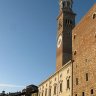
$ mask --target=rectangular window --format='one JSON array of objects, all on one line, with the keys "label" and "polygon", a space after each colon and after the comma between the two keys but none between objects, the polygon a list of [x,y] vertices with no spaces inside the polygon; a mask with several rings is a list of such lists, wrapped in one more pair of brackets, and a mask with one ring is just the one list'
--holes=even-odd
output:
[{"label": "rectangular window", "polygon": [[56,84],[54,87],[54,95],[56,95]]},{"label": "rectangular window", "polygon": [[82,92],[82,96],[85,96],[85,94],[86,93]]},{"label": "rectangular window", "polygon": [[39,91],[39,96],[41,96],[40,93]]},{"label": "rectangular window", "polygon": [[43,92],[42,91],[42,96],[43,96]]},{"label": "rectangular window", "polygon": [[47,96],[47,89],[45,89],[45,96]]},{"label": "rectangular window", "polygon": [[70,87],[70,80],[68,78],[67,83],[67,89],[71,88]]},{"label": "rectangular window", "polygon": [[94,93],[92,88],[91,90],[91,94],[93,94]]},{"label": "rectangular window", "polygon": [[86,73],[86,81],[88,81],[88,73]]},{"label": "rectangular window", "polygon": [[51,87],[49,90],[49,96],[51,96]]},{"label": "rectangular window", "polygon": [[60,92],[62,92],[62,83],[60,83]]},{"label": "rectangular window", "polygon": [[76,78],[76,85],[78,85],[78,78]]}]

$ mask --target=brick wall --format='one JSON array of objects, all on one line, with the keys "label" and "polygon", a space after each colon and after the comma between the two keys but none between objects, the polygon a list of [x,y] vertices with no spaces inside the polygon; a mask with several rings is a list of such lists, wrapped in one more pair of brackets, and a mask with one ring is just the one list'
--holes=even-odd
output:
[{"label": "brick wall", "polygon": [[[91,91],[92,88],[93,90],[94,96],[96,96],[96,18],[93,19],[93,15],[96,11],[96,4],[95,4],[84,17],[80,22],[74,29],[72,35],[72,40],[73,44],[72,44],[73,60],[73,96],[76,96],[77,93],[77,96],[83,96],[82,94],[83,91],[85,94],[84,96],[91,96],[92,89]],[[88,81],[86,81],[86,72],[88,75]],[[78,85],[76,85],[76,78],[78,78]]]}]

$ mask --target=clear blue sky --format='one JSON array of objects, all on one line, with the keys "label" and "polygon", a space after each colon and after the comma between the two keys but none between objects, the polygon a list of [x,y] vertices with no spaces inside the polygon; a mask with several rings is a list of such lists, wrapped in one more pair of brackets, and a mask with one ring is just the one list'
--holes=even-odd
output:
[{"label": "clear blue sky", "polygon": [[[12,92],[17,91],[22,89],[22,86],[25,86],[30,84],[34,84],[38,85],[41,81],[45,79],[50,75],[55,72],[56,56],[56,38],[57,26],[56,17],[58,16],[59,10],[58,0],[0,0],[0,93],[3,89],[7,92],[11,91]],[[96,1],[96,0],[74,0],[74,4],[73,8],[75,13],[77,14],[76,19],[76,23],[80,21],[80,20]]]}]

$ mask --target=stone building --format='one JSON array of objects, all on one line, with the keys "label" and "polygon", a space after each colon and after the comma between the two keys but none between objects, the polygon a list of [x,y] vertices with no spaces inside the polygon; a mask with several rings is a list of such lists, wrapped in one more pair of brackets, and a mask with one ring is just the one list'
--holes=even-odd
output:
[{"label": "stone building", "polygon": [[22,93],[21,91],[20,96],[38,96],[38,87],[32,84],[27,86],[26,87],[26,88],[22,90]]},{"label": "stone building", "polygon": [[5,91],[2,91],[2,93],[0,93],[0,96],[38,96],[38,87],[32,84],[27,86],[26,87],[26,88],[21,91],[23,92],[20,91],[18,92],[14,92],[12,93],[13,92],[5,93]]},{"label": "stone building", "polygon": [[38,92],[39,96],[71,96],[72,92],[72,72],[71,68],[72,70],[72,65],[71,61],[70,61],[66,63],[62,68],[52,75],[46,80],[39,85],[38,87],[39,93]]}]

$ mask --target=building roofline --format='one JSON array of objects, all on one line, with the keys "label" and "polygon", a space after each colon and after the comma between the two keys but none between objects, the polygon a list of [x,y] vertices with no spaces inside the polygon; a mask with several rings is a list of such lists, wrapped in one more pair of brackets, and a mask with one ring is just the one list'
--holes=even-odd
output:
[{"label": "building roofline", "polygon": [[[74,32],[74,30],[78,29],[80,24],[85,20],[86,16],[90,15],[91,13],[90,12],[94,10],[95,10],[96,10],[96,9],[93,8],[96,6],[96,2],[88,11],[81,19],[76,25],[72,31]],[[96,12],[96,11],[95,11],[95,12]],[[89,13],[90,13],[90,14],[89,14]]]},{"label": "building roofline", "polygon": [[67,66],[73,62],[71,60],[64,65],[63,66],[63,67],[51,75],[49,76],[50,77],[40,83],[38,86],[39,87],[40,86],[50,79],[55,75],[65,68]]}]

